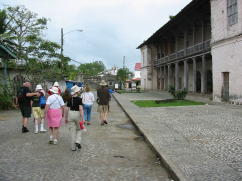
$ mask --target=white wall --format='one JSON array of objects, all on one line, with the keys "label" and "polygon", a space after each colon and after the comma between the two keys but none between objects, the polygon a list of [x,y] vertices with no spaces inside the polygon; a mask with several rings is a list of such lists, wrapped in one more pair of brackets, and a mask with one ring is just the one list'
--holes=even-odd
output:
[{"label": "white wall", "polygon": [[212,45],[213,69],[213,95],[215,101],[221,101],[221,96],[223,81],[223,72],[229,72],[229,82],[230,86],[229,89],[230,97],[241,97],[242,95],[242,51],[242,35],[241,37],[242,29],[242,0],[237,0],[238,6],[238,23],[231,26],[228,25],[227,12],[227,0],[211,0],[211,15],[212,37]]},{"label": "white wall", "polygon": [[135,71],[134,74],[134,78],[140,78],[141,76],[141,71]]},{"label": "white wall", "polygon": [[215,100],[220,101],[221,94],[221,90],[223,82],[222,72],[229,72],[230,81],[229,82],[230,86],[229,93],[230,91],[230,96],[242,97],[242,44],[242,36],[231,41],[227,41],[221,44],[213,46],[212,48],[213,64],[213,86],[214,84],[213,92]]},{"label": "white wall", "polygon": [[242,2],[241,0],[237,0],[238,6],[238,23],[231,26],[228,25],[227,10],[227,0],[211,0],[211,17],[212,37],[212,43],[228,38],[238,35],[242,33]]},{"label": "white wall", "polygon": [[151,58],[151,54],[150,49],[146,46],[145,46],[140,49],[141,51],[141,56],[142,68],[140,73],[141,77],[141,89],[144,90],[148,90],[152,89],[152,81],[149,79],[148,74],[148,69],[150,69]]}]

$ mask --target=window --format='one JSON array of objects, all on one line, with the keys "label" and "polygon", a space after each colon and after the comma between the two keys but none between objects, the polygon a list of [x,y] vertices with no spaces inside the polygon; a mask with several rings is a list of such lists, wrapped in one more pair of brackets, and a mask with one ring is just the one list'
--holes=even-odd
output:
[{"label": "window", "polygon": [[231,26],[237,23],[238,23],[238,11],[237,0],[227,0],[227,11],[228,21],[228,25]]}]

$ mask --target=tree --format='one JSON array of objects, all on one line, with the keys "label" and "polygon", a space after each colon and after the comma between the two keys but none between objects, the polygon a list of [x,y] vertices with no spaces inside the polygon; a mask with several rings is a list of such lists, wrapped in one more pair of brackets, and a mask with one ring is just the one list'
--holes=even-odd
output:
[{"label": "tree", "polygon": [[[3,17],[5,12],[5,24],[4,28],[5,32],[1,36],[11,47],[15,49],[18,59],[17,61],[22,64],[30,78],[41,82],[45,80],[46,81],[53,79],[51,75],[56,76],[56,80],[59,78],[63,79],[67,73],[66,68],[70,59],[71,58],[61,56],[59,53],[60,47],[57,43],[47,40],[43,39],[43,31],[47,29],[47,19],[43,17],[39,18],[37,14],[28,10],[23,6],[18,6],[14,7],[8,7],[4,10],[0,14],[0,18]],[[38,72],[44,75],[37,74]],[[49,75],[50,77],[45,76]]]},{"label": "tree", "polygon": [[131,72],[130,71],[128,68],[120,68],[122,69],[118,69],[117,73],[117,77],[118,81],[120,81],[123,85],[125,82],[125,81],[133,76],[133,73]]},{"label": "tree", "polygon": [[94,61],[96,62],[81,64],[78,68],[79,70],[83,75],[91,77],[97,76],[97,74],[104,71],[105,70],[105,66],[102,61]]}]

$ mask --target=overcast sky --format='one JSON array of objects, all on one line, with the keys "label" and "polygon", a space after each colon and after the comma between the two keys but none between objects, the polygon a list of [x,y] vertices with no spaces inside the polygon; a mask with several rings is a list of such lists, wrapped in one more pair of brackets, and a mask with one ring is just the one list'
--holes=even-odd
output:
[{"label": "overcast sky", "polygon": [[4,5],[24,5],[30,10],[39,14],[39,16],[49,18],[48,30],[45,33],[47,39],[60,43],[60,34],[61,26],[64,30],[64,33],[77,29],[82,29],[84,32],[73,32],[64,36],[64,54],[82,63],[90,62],[99,60],[103,61],[107,68],[114,66],[122,67],[123,63],[123,56],[126,56],[126,66],[132,70],[133,70],[135,62],[140,62],[140,51],[135,48],[153,34],[157,30],[169,20],[169,15],[175,15],[192,0],[1,0],[0,7]]}]

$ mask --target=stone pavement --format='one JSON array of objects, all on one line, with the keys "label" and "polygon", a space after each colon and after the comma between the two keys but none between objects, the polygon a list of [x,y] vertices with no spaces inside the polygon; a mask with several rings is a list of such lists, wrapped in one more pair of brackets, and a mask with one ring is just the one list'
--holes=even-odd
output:
[{"label": "stone pavement", "polygon": [[145,100],[149,99],[156,100],[170,98],[166,93],[131,93],[127,94],[115,94],[114,96],[131,119],[138,128],[144,135],[146,139],[160,155],[164,163],[177,179],[183,181],[242,181],[242,110],[241,106],[223,105],[186,106],[178,107],[156,108],[140,108],[134,105],[130,100]]},{"label": "stone pavement", "polygon": [[20,115],[19,111],[8,111],[0,112],[0,181],[85,181],[170,181],[169,177],[165,169],[161,167],[160,163],[155,154],[140,135],[134,128],[124,113],[115,101],[111,101],[111,110],[109,118],[109,124],[105,126],[101,127],[98,121],[98,114],[96,111],[96,104],[93,109],[93,120],[92,125],[88,126],[88,131],[83,133],[82,150],[77,152],[71,152],[68,141],[69,137],[67,128],[63,126],[60,133],[60,141],[58,145],[48,145],[48,134],[33,134],[33,121],[30,122],[30,133],[22,134],[20,128]]}]

